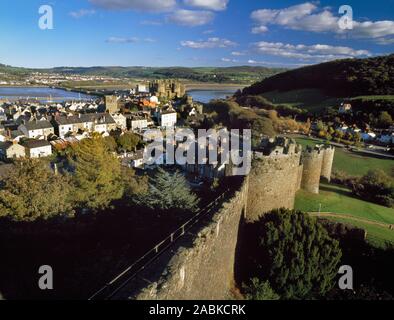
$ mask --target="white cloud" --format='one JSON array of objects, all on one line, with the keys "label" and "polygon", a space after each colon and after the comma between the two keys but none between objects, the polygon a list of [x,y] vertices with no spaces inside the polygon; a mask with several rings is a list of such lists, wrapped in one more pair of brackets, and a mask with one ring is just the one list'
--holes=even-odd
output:
[{"label": "white cloud", "polygon": [[264,33],[268,31],[268,28],[266,26],[262,25],[260,26],[254,27],[252,28],[252,32],[253,34],[257,34]]},{"label": "white cloud", "polygon": [[356,38],[380,38],[394,35],[394,21],[382,21],[370,22],[372,21],[359,22],[355,21],[353,27],[355,28],[351,32],[352,36]]},{"label": "white cloud", "polygon": [[154,20],[145,20],[141,21],[142,26],[143,25],[154,26],[159,26],[163,25],[163,22]]},{"label": "white cloud", "polygon": [[230,53],[232,54],[230,55],[237,56],[242,56],[246,54],[244,52],[234,51]]},{"label": "white cloud", "polygon": [[254,28],[261,28],[266,31],[267,25],[277,25],[285,27],[289,29],[315,31],[315,32],[328,31],[338,28],[338,18],[333,16],[331,12],[326,9],[320,12],[317,12],[319,8],[316,4],[309,2],[278,10],[263,9],[252,12],[251,17],[259,26]]},{"label": "white cloud", "polygon": [[176,4],[176,0],[89,0],[92,4],[96,5],[105,9],[116,10],[135,10],[142,11],[159,12],[168,11],[174,8]]},{"label": "white cloud", "polygon": [[173,23],[180,25],[187,26],[192,26],[190,27],[205,25],[209,23],[214,19],[214,15],[212,12],[206,11],[197,11],[181,9],[176,11],[172,14],[168,16],[167,17],[167,21]]},{"label": "white cloud", "polygon": [[204,41],[182,41],[181,44],[182,47],[186,47],[196,49],[218,48],[225,48],[232,47],[238,45],[234,42],[226,39],[216,38],[209,38],[208,40]]},{"label": "white cloud", "polygon": [[222,58],[221,61],[224,62],[231,63],[229,62],[233,63],[237,63],[239,61],[235,59],[226,58]]},{"label": "white cloud", "polygon": [[338,22],[341,16],[333,13],[332,9],[328,8],[320,8],[317,3],[308,2],[281,9],[261,9],[252,12],[251,17],[256,25],[252,30],[253,33],[260,33],[268,31],[268,25],[273,25],[280,26],[287,29],[315,32],[332,32],[341,35],[345,34],[349,37],[354,38],[358,38],[375,39],[377,43],[388,42],[385,38],[394,35],[394,21],[365,21],[363,22],[353,21],[353,29],[349,30],[343,30],[339,28]]},{"label": "white cloud", "polygon": [[106,40],[107,43],[122,44],[127,44],[141,42],[151,43],[156,42],[156,40],[152,38],[147,38],[141,39],[137,37],[111,37]]},{"label": "white cloud", "polygon": [[107,43],[127,44],[128,43],[135,43],[139,41],[139,39],[135,37],[128,38],[122,37],[111,37],[106,40]]},{"label": "white cloud", "polygon": [[230,0],[184,0],[184,3],[189,6],[218,11],[225,10],[229,1]]},{"label": "white cloud", "polygon": [[312,45],[306,45],[300,44],[298,45],[286,44],[279,42],[268,42],[262,41],[254,44],[255,51],[261,54],[275,56],[292,59],[303,60],[307,60],[319,62],[345,58],[362,57],[371,55],[369,51],[365,50],[356,50],[349,47],[325,45],[320,44]]},{"label": "white cloud", "polygon": [[96,12],[95,10],[91,9],[81,9],[77,11],[73,11],[68,14],[74,18],[81,18],[85,16],[91,16],[95,14]]},{"label": "white cloud", "polygon": [[288,63],[272,62],[262,61],[258,61],[251,59],[250,58],[247,62],[248,64],[259,65],[275,66],[288,67],[298,67],[302,66],[309,65],[308,63]]}]

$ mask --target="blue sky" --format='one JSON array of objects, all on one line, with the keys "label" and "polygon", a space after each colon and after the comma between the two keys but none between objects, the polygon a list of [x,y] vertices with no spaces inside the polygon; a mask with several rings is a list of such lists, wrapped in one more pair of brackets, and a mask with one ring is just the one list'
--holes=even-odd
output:
[{"label": "blue sky", "polygon": [[[394,0],[361,1],[357,0],[338,1],[252,0],[66,0],[1,0],[0,5],[1,26],[0,31],[0,63],[18,66],[33,67],[117,65],[124,66],[209,66],[252,65],[294,67],[347,57],[364,57],[394,53]],[[53,7],[54,30],[40,30],[38,23],[40,16],[38,10],[43,4]],[[338,11],[343,4],[352,6],[353,13],[353,28],[349,30],[340,29],[338,22],[341,16]]]}]

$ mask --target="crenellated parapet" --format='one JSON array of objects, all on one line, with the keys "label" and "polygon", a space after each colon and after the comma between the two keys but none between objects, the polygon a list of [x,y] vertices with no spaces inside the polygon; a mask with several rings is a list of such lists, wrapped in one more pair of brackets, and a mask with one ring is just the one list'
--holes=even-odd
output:
[{"label": "crenellated parapet", "polygon": [[301,148],[294,140],[280,137],[275,139],[268,139],[263,142],[260,149],[255,151],[252,164],[252,169],[249,175],[249,183],[248,208],[246,216],[246,220],[250,222],[257,220],[261,215],[274,209],[283,207],[291,209],[294,207],[295,195],[298,188],[300,179],[299,175],[302,169],[301,160]]}]

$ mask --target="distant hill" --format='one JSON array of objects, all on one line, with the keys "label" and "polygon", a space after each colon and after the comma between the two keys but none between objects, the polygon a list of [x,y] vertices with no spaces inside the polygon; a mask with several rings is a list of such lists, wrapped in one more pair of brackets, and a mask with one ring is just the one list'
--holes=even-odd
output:
[{"label": "distant hill", "polygon": [[282,72],[286,71],[286,69],[278,68],[269,68],[257,66],[222,67],[200,67],[196,68],[178,67],[143,67],[139,66],[125,67],[115,66],[75,67],[59,67],[47,69],[29,69],[12,67],[0,64],[0,72],[16,75],[28,74],[35,71],[51,73],[88,75],[118,77],[122,78],[147,79],[176,78],[199,82],[230,83],[237,83],[248,84],[253,83]]},{"label": "distant hill", "polygon": [[243,95],[258,95],[273,91],[286,92],[295,90],[316,89],[332,97],[352,97],[368,95],[394,95],[394,54],[391,55],[364,59],[347,59],[334,61],[305,67],[289,71],[272,76],[254,84],[243,91]]},{"label": "distant hill", "polygon": [[197,68],[177,67],[165,67],[161,68],[151,67],[101,67],[75,68],[62,67],[45,70],[48,72],[65,73],[74,73],[86,75],[102,75],[118,77],[137,78],[150,78],[154,79],[167,78],[175,78],[203,82],[228,83],[253,83],[287,70],[286,69],[276,68],[254,67],[246,66],[217,68],[201,67]]}]

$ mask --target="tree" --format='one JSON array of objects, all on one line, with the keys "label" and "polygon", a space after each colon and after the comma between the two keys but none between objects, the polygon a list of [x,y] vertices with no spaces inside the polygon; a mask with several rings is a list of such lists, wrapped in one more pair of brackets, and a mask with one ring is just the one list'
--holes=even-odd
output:
[{"label": "tree", "polygon": [[149,181],[148,192],[136,198],[137,204],[147,207],[151,209],[168,210],[193,211],[197,210],[198,199],[194,193],[193,194],[184,176],[178,172],[171,173],[161,168],[159,168],[156,174]]},{"label": "tree", "polygon": [[124,186],[124,193],[125,197],[131,198],[137,195],[146,194],[148,191],[148,178],[146,175],[140,176],[135,175],[135,171],[131,168],[123,167],[122,170],[122,179]]},{"label": "tree", "polygon": [[246,295],[246,299],[249,300],[278,300],[280,299],[279,295],[277,295],[271,287],[269,282],[268,281],[262,282],[257,278],[253,278],[250,285],[248,286],[245,285],[244,288]]},{"label": "tree", "polygon": [[386,128],[393,124],[393,120],[391,116],[387,111],[384,111],[379,114],[378,123],[378,125],[382,127],[382,128]]},{"label": "tree", "polygon": [[125,151],[134,151],[134,150],[140,141],[140,140],[139,136],[133,133],[129,132],[127,132],[117,138],[117,143],[119,147],[120,150]]},{"label": "tree", "polygon": [[353,186],[353,193],[362,199],[384,205],[390,207],[394,207],[394,182],[393,178],[386,174],[384,171],[378,169],[376,170],[371,170],[365,175],[356,183]]},{"label": "tree", "polygon": [[33,159],[17,160],[13,169],[3,181],[4,185],[0,191],[0,216],[6,216],[17,221],[33,221],[37,219],[48,219],[58,215],[70,215],[72,212],[73,202],[71,198],[71,188],[69,178],[61,174],[55,174],[49,167],[48,163],[41,160]]},{"label": "tree", "polygon": [[341,258],[342,253],[338,242],[330,237],[322,225],[314,218],[299,211],[280,209],[264,215],[259,221],[255,222],[252,245],[257,251],[254,258],[259,266],[259,279],[269,279],[272,287],[283,299],[298,299],[320,297],[327,293],[334,286],[334,279],[338,271],[337,266]]},{"label": "tree", "polygon": [[94,135],[90,138],[84,139],[76,146],[74,159],[70,162],[74,169],[73,179],[75,187],[75,191],[74,195],[79,207],[83,208],[100,209],[107,208],[111,201],[122,197],[124,191],[122,182],[120,161],[113,155],[108,150],[103,138],[99,135]]},{"label": "tree", "polygon": [[115,138],[112,136],[106,136],[108,137],[104,137],[104,142],[107,148],[110,152],[115,152],[117,148],[117,144]]}]

